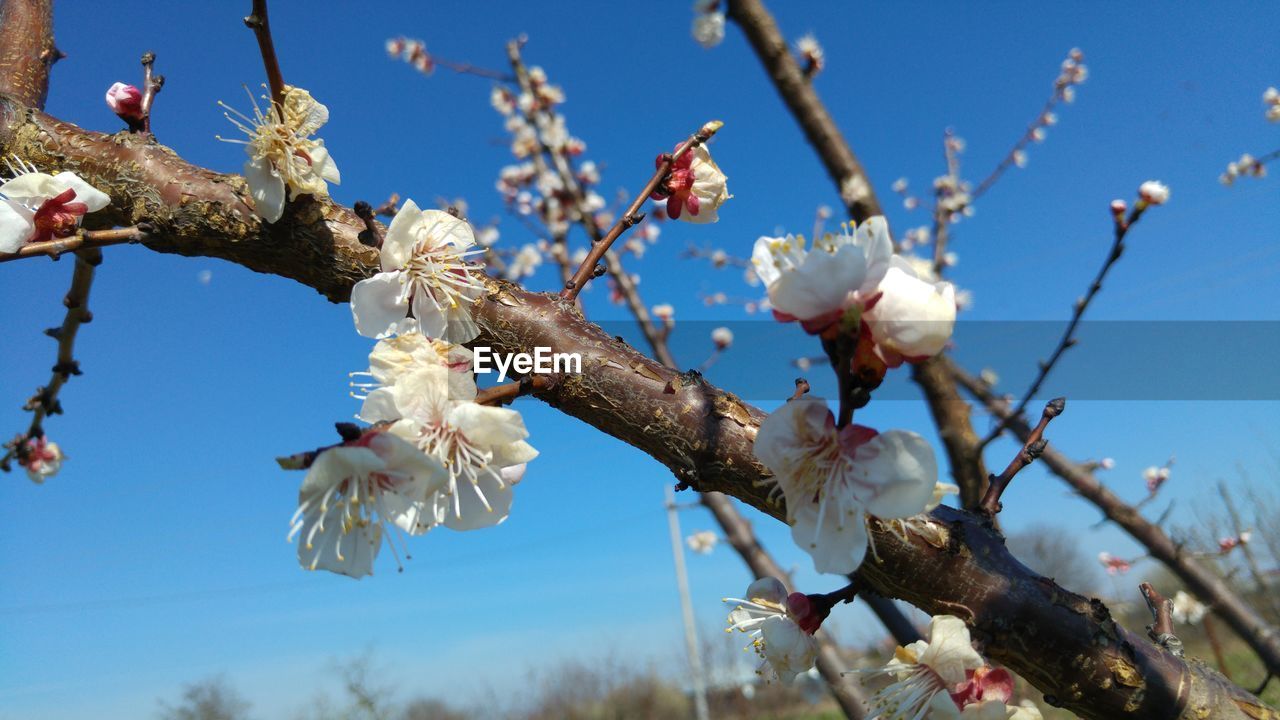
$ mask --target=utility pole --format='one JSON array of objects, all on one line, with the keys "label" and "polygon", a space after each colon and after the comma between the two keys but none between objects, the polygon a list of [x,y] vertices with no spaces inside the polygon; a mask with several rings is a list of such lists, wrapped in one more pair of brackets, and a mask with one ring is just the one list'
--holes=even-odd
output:
[{"label": "utility pole", "polygon": [[695,709],[696,720],[709,720],[705,675],[700,655],[696,630],[695,620],[684,557],[683,541],[673,487],[668,483],[665,488],[666,502],[678,590],[680,594],[688,656],[691,669]]}]

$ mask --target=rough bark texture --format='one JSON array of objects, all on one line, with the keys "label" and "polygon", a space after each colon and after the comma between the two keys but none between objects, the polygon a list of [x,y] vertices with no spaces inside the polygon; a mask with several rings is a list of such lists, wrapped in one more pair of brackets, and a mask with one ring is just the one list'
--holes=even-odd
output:
[{"label": "rough bark texture", "polygon": [[[930,613],[953,613],[966,619],[991,656],[1025,677],[1058,702],[1087,718],[1280,718],[1278,714],[1201,664],[1183,661],[1115,625],[1102,603],[1073,594],[1022,566],[1005,549],[1002,537],[976,516],[940,507],[933,516],[948,528],[946,542],[931,544],[913,533],[904,539],[883,526],[872,529],[879,559],[866,562],[860,574],[877,592],[905,600]],[[363,223],[354,213],[320,198],[292,204],[283,221],[268,227],[248,207],[243,180],[188,165],[165,147],[134,137],[87,132],[6,98],[0,100],[0,149],[45,169],[72,170],[112,196],[112,210],[96,214],[95,223],[129,225],[145,219],[156,227],[146,244],[158,251],[223,258],[255,270],[300,280],[336,302],[347,299],[353,283],[375,271],[376,253],[357,241]],[[708,384],[697,374],[672,371],[583,320],[571,304],[494,280],[475,312],[484,332],[479,340],[504,353],[539,346],[583,354],[583,374],[557,378],[537,397],[658,459],[695,490],[728,493],[781,520],[785,509],[771,496],[772,481],[751,450],[763,412]]]},{"label": "rough bark texture", "polygon": [[[1163,563],[1186,584],[1189,590],[1209,606],[1250,646],[1271,673],[1280,675],[1280,638],[1275,627],[1269,623],[1220,578],[1178,545],[1157,525],[1146,520],[1137,508],[1125,502],[1105,487],[1089,469],[1071,460],[1050,445],[1041,456],[1041,461],[1082,496],[1147,548],[1151,556]],[[1006,422],[1009,430],[1024,442],[1031,429],[1021,418],[1014,418],[1008,405],[994,395],[985,384],[948,362],[948,369],[963,387],[986,406],[996,418]]]},{"label": "rough bark texture", "polygon": [[43,109],[47,94],[50,68],[59,56],[52,34],[52,0],[6,0],[0,7],[0,70],[0,93],[10,95],[29,106]]},{"label": "rough bark texture", "polygon": [[[767,74],[834,182],[851,218],[859,222],[882,212],[874,190],[860,162],[791,52],[790,48],[773,18],[760,0],[730,0],[728,15],[743,31],[762,63]],[[914,367],[912,378],[921,388],[941,436],[955,483],[959,486],[963,507],[974,509],[984,493],[987,476],[976,435],[969,420],[969,407],[960,396],[952,379],[931,360]]]}]

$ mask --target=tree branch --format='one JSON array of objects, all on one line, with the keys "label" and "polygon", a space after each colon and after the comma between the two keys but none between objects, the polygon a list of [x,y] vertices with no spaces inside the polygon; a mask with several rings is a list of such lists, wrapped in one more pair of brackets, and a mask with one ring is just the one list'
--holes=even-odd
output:
[{"label": "tree branch", "polygon": [[35,394],[29,399],[25,408],[34,414],[28,429],[6,445],[7,450],[0,460],[0,470],[9,472],[11,460],[15,458],[22,462],[27,442],[44,436],[43,423],[49,415],[63,413],[58,394],[71,376],[81,374],[78,361],[74,357],[74,344],[79,328],[93,319],[87,306],[96,266],[102,262],[102,252],[96,249],[86,249],[77,253],[71,284],[63,302],[67,309],[61,326],[46,330],[46,334],[57,341],[58,349],[49,384],[38,388]]},{"label": "tree branch", "polygon": [[[1089,305],[1100,291],[1105,277],[1123,254],[1125,248],[1124,240],[1129,230],[1141,217],[1146,206],[1138,202],[1125,220],[1122,205],[1115,216],[1113,241],[1106,258],[1084,296],[1075,302],[1072,316],[1063,334],[1049,359],[1040,363],[1037,375],[1009,418],[1021,418],[1028,404],[1039,391],[1049,374],[1067,350],[1076,345],[1075,333]],[[981,443],[980,448],[985,447],[1003,432],[1008,421],[1002,418]]]},{"label": "tree branch", "polygon": [[[887,526],[872,524],[879,559],[866,561],[858,575],[877,593],[906,600],[929,613],[961,613],[994,659],[1022,675],[1060,704],[1087,718],[1237,717],[1242,706],[1259,719],[1280,716],[1209,669],[1177,658],[1115,625],[1103,604],[1074,594],[1025,568],[1008,553],[1001,538],[977,516],[941,507],[932,516],[947,541],[934,544],[915,534],[904,539]],[[87,218],[125,226],[147,217],[155,229],[144,244],[158,251],[217,257],[307,283],[335,301],[346,301],[353,284],[377,271],[377,252],[357,239],[365,224],[355,214],[323,197],[299,201],[296,216],[268,226],[250,210],[243,179],[192,167],[161,146],[132,138],[87,132],[6,99],[0,102],[0,151],[40,165],[71,170],[112,197],[112,206]],[[528,293],[509,283],[487,279],[488,294],[474,307],[482,342],[505,354],[537,346],[582,354],[584,373],[561,376],[535,396],[656,458],[696,491],[724,491],[781,520],[786,516],[767,472],[751,449],[764,413],[693,374],[680,374],[648,358],[581,318],[572,305],[547,294]]]},{"label": "tree branch", "polygon": [[[1280,633],[1218,576],[1199,562],[1191,553],[1184,552],[1158,525],[1143,518],[1136,508],[1126,503],[1104,486],[1087,467],[1072,461],[1050,446],[1041,455],[1042,463],[1145,547],[1151,556],[1163,563],[1203,602],[1210,605],[1255,652],[1270,672],[1280,671]],[[1008,431],[1025,442],[1032,430],[1023,420],[1013,417],[1007,404],[993,395],[986,385],[948,361],[951,370],[962,387],[985,405],[994,416],[1002,420],[1008,419]]]},{"label": "tree branch", "polygon": [[4,0],[0,5],[0,93],[11,95],[30,107],[43,108],[47,96],[50,68],[64,55],[55,47],[53,33],[52,0]]},{"label": "tree branch", "polygon": [[49,257],[56,260],[64,253],[129,243],[139,243],[146,239],[150,226],[144,223],[132,227],[98,231],[82,230],[69,237],[31,243],[22,246],[17,253],[0,254],[0,263],[35,257]]},{"label": "tree branch", "polygon": [[285,86],[275,50],[270,27],[266,0],[253,0],[251,14],[244,18],[244,24],[254,32],[264,64],[273,103],[283,112],[285,91]]}]

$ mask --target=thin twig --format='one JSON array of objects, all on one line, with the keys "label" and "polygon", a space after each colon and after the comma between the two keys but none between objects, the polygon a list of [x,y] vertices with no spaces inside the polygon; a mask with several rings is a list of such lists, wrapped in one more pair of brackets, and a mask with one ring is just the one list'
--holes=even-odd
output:
[{"label": "thin twig", "polygon": [[143,80],[142,95],[140,103],[141,121],[141,132],[151,133],[151,111],[155,96],[163,87],[165,80],[164,75],[153,75],[153,67],[156,57],[154,52],[148,51],[142,55],[141,60],[144,75]]},{"label": "thin twig", "polygon": [[[1009,417],[1021,417],[1027,406],[1039,391],[1053,368],[1067,350],[1076,344],[1075,333],[1087,309],[1102,288],[1104,279],[1122,255],[1125,248],[1124,241],[1130,228],[1139,220],[1147,206],[1144,202],[1137,202],[1126,219],[1120,213],[1115,216],[1114,239],[1105,261],[1090,285],[1085,295],[1074,303],[1072,317],[1049,360],[1040,362],[1038,374]],[[979,449],[986,447],[1009,426],[1009,418],[1000,421],[980,443]]]},{"label": "thin twig", "polygon": [[251,14],[244,18],[244,24],[253,31],[259,47],[272,96],[273,103],[283,112],[285,92],[285,84],[283,80],[270,29],[266,0],[253,0]]},{"label": "thin twig", "polygon": [[686,153],[704,143],[718,131],[722,124],[716,120],[705,124],[670,154],[665,155],[652,176],[625,212],[601,239],[594,242],[587,256],[561,293],[562,299],[573,300],[593,275],[595,266],[620,236],[643,219],[644,215],[640,209],[653,193],[666,178],[674,164],[678,160]]},{"label": "thin twig", "polygon": [[[567,158],[547,145],[544,140],[544,128],[549,121],[539,102],[526,112],[526,118],[539,128],[538,139],[540,151],[532,157],[538,173],[548,172],[545,157],[550,157],[565,189],[569,195],[579,222],[595,246],[602,242],[603,237],[593,214],[587,210],[583,190]],[[675,367],[676,363],[667,343],[666,334],[655,325],[633,279],[626,271],[617,254],[606,250],[603,254],[606,268],[653,351],[655,358],[667,366]],[[520,54],[521,40],[513,40],[508,45],[508,53],[512,66],[523,92],[532,93],[532,84]],[[595,263],[583,263],[583,268],[590,268],[592,277],[596,276]],[[576,292],[571,300],[580,306]]]},{"label": "thin twig", "polygon": [[51,379],[47,385],[39,388],[27,402],[25,408],[33,413],[31,423],[25,432],[6,445],[7,450],[0,460],[0,470],[9,471],[11,459],[22,457],[27,441],[44,437],[43,423],[48,416],[63,413],[58,395],[70,376],[82,374],[78,362],[74,357],[74,341],[81,325],[90,322],[93,316],[87,305],[96,267],[102,260],[102,252],[95,248],[77,252],[71,285],[64,299],[67,310],[61,326],[49,329],[44,332],[58,342],[58,349]]},{"label": "thin twig", "polygon": [[152,228],[145,223],[130,227],[95,231],[82,230],[73,236],[26,244],[14,253],[0,254],[0,263],[8,262],[34,257],[49,257],[56,260],[64,253],[100,248],[113,245],[137,243],[145,241]]},{"label": "thin twig", "polygon": [[1015,457],[999,476],[990,475],[988,488],[979,506],[979,510],[990,517],[998,514],[1002,510],[1001,496],[1017,473],[1027,465],[1035,461],[1043,452],[1048,442],[1042,436],[1051,420],[1061,414],[1065,408],[1066,398],[1057,398],[1047,403],[1039,423],[1032,431]]},{"label": "thin twig", "polygon": [[552,379],[544,375],[529,375],[519,380],[487,388],[478,392],[474,400],[478,405],[499,406],[509,404],[519,397],[550,388],[552,384]]},{"label": "thin twig", "polygon": [[1143,582],[1139,587],[1147,604],[1153,615],[1154,623],[1148,629],[1148,634],[1154,642],[1179,657],[1183,657],[1183,648],[1181,640],[1174,635],[1174,626],[1172,616],[1173,604],[1171,600],[1163,596],[1149,583]]},{"label": "thin twig", "polygon": [[365,228],[358,236],[361,244],[381,249],[384,239],[383,233],[376,219],[375,209],[367,202],[362,200],[356,202],[353,207],[353,212],[363,221]]}]

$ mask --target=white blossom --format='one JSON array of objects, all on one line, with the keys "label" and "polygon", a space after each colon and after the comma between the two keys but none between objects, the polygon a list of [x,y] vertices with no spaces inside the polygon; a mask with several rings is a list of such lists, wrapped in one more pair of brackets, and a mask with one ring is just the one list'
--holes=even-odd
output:
[{"label": "white blossom", "polygon": [[1161,205],[1168,201],[1170,193],[1169,188],[1161,182],[1153,180],[1149,180],[1141,184],[1139,188],[1139,197],[1149,205]]},{"label": "white blossom", "polygon": [[853,423],[839,430],[825,400],[807,396],[787,402],[763,421],[754,443],[755,454],[775,475],[777,486],[785,498],[794,542],[812,556],[817,572],[847,574],[857,570],[867,550],[866,514],[887,519],[908,518],[923,512],[933,499],[937,478],[937,466],[932,447],[918,434],[904,431],[879,432]]},{"label": "white blossom", "polygon": [[694,10],[695,14],[692,26],[692,34],[694,38],[702,47],[710,49],[720,44],[724,40],[726,18],[724,12],[717,9],[717,3],[713,0],[697,0],[694,4]]},{"label": "white blossom", "polygon": [[[877,691],[870,700],[875,720],[913,720],[925,717],[970,717],[976,714],[963,715],[949,692],[968,682],[971,672],[984,667],[987,663],[972,647],[968,628],[958,617],[939,615],[932,618],[928,641],[921,640],[904,647],[898,647],[892,660],[885,666],[858,671],[870,677],[887,676],[893,681]],[[1003,712],[996,717],[1005,718]]]},{"label": "white blossom", "polygon": [[423,512],[427,496],[443,486],[446,476],[441,464],[405,441],[387,432],[371,431],[355,443],[322,451],[309,469],[300,490],[299,506],[292,519],[289,540],[298,539],[298,555],[301,566],[309,570],[323,569],[356,578],[372,574],[372,566],[385,536],[395,553],[395,529],[414,535],[423,530],[414,521]]},{"label": "white blossom", "polygon": [[1175,622],[1181,624],[1199,624],[1207,613],[1209,609],[1204,604],[1199,602],[1196,598],[1182,590],[1178,590],[1172,601],[1172,617]]},{"label": "white blossom", "polygon": [[714,345],[721,350],[729,348],[733,344],[734,334],[728,327],[716,327],[711,334],[711,338]]},{"label": "white blossom", "polygon": [[484,286],[477,267],[468,264],[467,258],[484,253],[484,248],[472,249],[476,240],[469,224],[443,211],[421,209],[411,200],[407,200],[396,215],[387,231],[380,254],[382,272],[355,285],[351,298],[351,307],[357,331],[363,336],[381,338],[415,329],[428,336],[454,343],[467,343],[478,335],[479,329],[472,318],[472,304],[483,294]]},{"label": "white blossom", "polygon": [[815,665],[818,645],[812,634],[803,630],[788,607],[788,595],[781,581],[770,576],[755,581],[748,587],[745,599],[727,598],[723,601],[737,604],[728,617],[728,632],[735,630],[749,634],[751,638],[750,646],[763,661],[762,669],[767,666],[785,683],[791,683],[796,676],[807,671]]},{"label": "white blossom", "polygon": [[47,479],[56,475],[60,470],[63,461],[65,457],[58,445],[42,436],[27,441],[23,450],[24,457],[22,464],[30,480],[37,484],[43,484]]},{"label": "white blossom", "polygon": [[709,554],[718,543],[719,539],[718,535],[711,531],[701,531],[689,535],[686,539],[686,543],[690,550],[699,554]]},{"label": "white blossom", "polygon": [[865,305],[888,269],[893,252],[887,224],[882,216],[874,216],[853,230],[848,224],[840,234],[827,234],[815,241],[812,250],[806,251],[803,236],[787,236],[783,238],[762,237],[757,240],[752,253],[752,266],[757,276],[766,284],[771,305],[785,319],[816,321],[842,312],[848,307]]},{"label": "white blossom", "polygon": [[878,348],[890,363],[900,357],[909,360],[923,359],[938,354],[945,346],[953,332],[957,306],[954,287],[948,282],[933,280],[919,272],[900,256],[894,256],[876,289],[880,297],[864,316]]},{"label": "white blossom", "polygon": [[52,176],[38,171],[15,156],[6,162],[14,177],[0,184],[0,253],[15,253],[29,242],[39,242],[71,236],[79,229],[80,218],[87,213],[101,210],[109,204],[110,198],[72,172],[64,171]]},{"label": "white blossom", "polygon": [[222,103],[227,118],[248,136],[249,140],[222,140],[244,145],[249,159],[244,165],[243,172],[253,198],[255,212],[269,223],[277,222],[282,215],[286,200],[305,194],[328,196],[327,183],[340,184],[340,172],[321,140],[311,138],[328,120],[329,114],[326,107],[313,99],[307,91],[297,87],[286,87],[282,108],[268,100],[268,110],[264,113],[251,93],[254,117],[249,117]]},{"label": "white blossom", "polygon": [[470,399],[476,393],[472,376],[472,352],[465,347],[427,338],[419,333],[411,332],[402,335],[379,340],[370,354],[368,371],[351,373],[352,396],[363,401],[358,418],[369,423],[399,418],[394,394],[397,382],[405,375],[430,368],[442,368],[448,372],[447,385],[451,397]]},{"label": "white blossom", "polygon": [[542,253],[535,244],[525,243],[516,254],[512,261],[508,266],[506,274],[509,279],[516,280],[526,277],[532,276],[543,262]]},{"label": "white blossom", "polygon": [[[666,211],[669,217],[697,224],[712,223],[718,221],[718,208],[731,197],[727,189],[727,177],[715,162],[705,144],[700,144],[681,155],[672,165],[664,185],[654,192],[653,199],[666,201]],[[718,128],[719,124],[716,120],[713,124]]]},{"label": "white blossom", "polygon": [[522,479],[526,463],[539,454],[525,440],[528,434],[520,414],[512,409],[482,406],[475,403],[475,387],[467,373],[460,374],[467,381],[459,383],[445,367],[429,366],[401,375],[385,393],[386,400],[371,408],[368,401],[361,417],[370,422],[394,421],[389,431],[416,445],[418,449],[441,462],[445,469],[445,483],[428,497],[424,514],[414,519],[416,524],[424,529],[439,524],[457,530],[467,530],[496,525],[507,518],[512,502],[512,487]]}]

